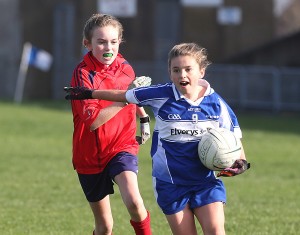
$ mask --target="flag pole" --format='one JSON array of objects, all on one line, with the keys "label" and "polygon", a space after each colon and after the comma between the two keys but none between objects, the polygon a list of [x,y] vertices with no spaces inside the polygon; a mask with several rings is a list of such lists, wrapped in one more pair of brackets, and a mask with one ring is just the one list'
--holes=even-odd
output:
[{"label": "flag pole", "polygon": [[17,79],[16,87],[15,91],[14,100],[16,103],[20,103],[22,102],[25,84],[29,63],[32,46],[30,43],[26,42],[23,47],[23,50],[20,64],[19,71]]}]

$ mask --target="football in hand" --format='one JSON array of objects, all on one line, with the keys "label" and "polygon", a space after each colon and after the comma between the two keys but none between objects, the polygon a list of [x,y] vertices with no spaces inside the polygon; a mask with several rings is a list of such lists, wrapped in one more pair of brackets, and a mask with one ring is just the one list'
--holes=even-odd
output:
[{"label": "football in hand", "polygon": [[218,128],[214,129],[208,129],[206,133],[202,137],[198,145],[198,151],[199,157],[203,165],[207,167],[208,169],[216,171],[220,171],[226,168],[231,167],[235,160],[240,158],[242,149],[241,143],[240,139],[235,136],[234,133],[227,129],[223,128]]}]

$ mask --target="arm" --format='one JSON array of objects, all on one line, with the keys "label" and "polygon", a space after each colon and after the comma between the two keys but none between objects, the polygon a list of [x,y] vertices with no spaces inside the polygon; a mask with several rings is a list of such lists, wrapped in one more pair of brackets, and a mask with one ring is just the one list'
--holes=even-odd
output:
[{"label": "arm", "polygon": [[[116,102],[114,103],[110,106],[102,110],[101,111],[96,119],[91,126],[90,129],[92,131],[96,129],[114,116],[125,106],[126,106],[125,102],[127,102],[125,95],[126,91],[116,90],[96,90],[91,93],[92,98],[97,99],[117,101],[122,101],[120,102]],[[136,139],[140,143],[138,144],[143,144],[151,137],[150,128],[150,119],[143,107],[137,107],[137,115],[139,116],[140,120],[140,126],[141,136]],[[123,101],[125,103],[120,103]]]},{"label": "arm", "polygon": [[[126,105],[125,102],[127,102],[126,97],[126,90],[95,90],[84,87],[66,87],[63,89],[67,92],[66,99],[80,100],[89,99],[96,99],[112,101],[116,101],[116,102],[100,111],[97,117],[93,123],[91,124],[90,129],[92,131],[98,128],[98,127],[106,122],[114,116]],[[146,114],[144,110],[143,109],[139,109],[139,113],[140,115],[144,115]]]},{"label": "arm", "polygon": [[[96,119],[91,125],[90,130],[92,131],[98,128],[98,127],[106,122],[118,113],[125,105],[124,103],[127,102],[126,97],[126,90],[98,90],[90,89],[87,87],[63,87],[67,94],[65,97],[68,100],[76,100],[95,99],[99,99],[111,101],[117,101],[111,105],[101,110]],[[149,86],[151,83],[151,78],[149,77],[142,76],[135,79],[130,86],[130,88],[134,88],[144,86]],[[141,118],[148,116],[143,108],[138,108],[137,114]],[[150,134],[150,128],[149,131]]]},{"label": "arm", "polygon": [[123,102],[127,102],[125,94],[126,94],[126,90],[93,90],[91,94],[91,98],[94,99],[106,100],[110,101]]},{"label": "arm", "polygon": [[[125,102],[127,102],[125,95],[126,91],[116,90],[96,90],[92,92],[91,97],[95,99],[109,100],[116,101],[122,101],[120,102],[116,102],[114,103],[110,106],[100,111],[99,115],[98,116],[91,126],[90,129],[92,131],[96,129],[114,116],[125,106],[126,106]],[[140,120],[140,126],[141,136],[137,138],[137,142],[138,140],[139,144],[143,144],[151,137],[150,128],[150,119],[143,107],[137,107],[137,115],[139,116]]]},{"label": "arm", "polygon": [[96,130],[97,128],[105,123],[115,116],[118,112],[122,110],[126,105],[125,103],[121,102],[114,102],[113,104],[101,110],[98,115],[94,122],[91,124],[90,129],[92,131]]},{"label": "arm", "polygon": [[140,118],[147,117],[148,115],[144,109],[145,108],[137,106],[137,116]]},{"label": "arm", "polygon": [[151,137],[150,124],[150,118],[148,114],[146,112],[143,107],[137,107],[137,115],[139,116],[140,120],[140,130],[141,136],[137,136],[137,140],[139,144],[143,144]]},{"label": "arm", "polygon": [[242,159],[246,160],[246,157],[242,143],[241,144],[241,148],[242,150],[240,159]]},{"label": "arm", "polygon": [[[64,89],[67,94],[64,99],[70,100],[74,100],[95,99],[99,99],[111,101],[123,102],[127,102],[125,94],[126,94],[126,90],[98,90],[90,89],[87,87],[64,87]],[[128,89],[132,89],[134,88],[146,86],[150,86],[151,84],[151,79],[150,77],[140,76],[142,77],[137,77],[133,80]]]},{"label": "arm", "polygon": [[92,93],[92,98],[96,99],[114,101],[118,101],[116,102],[115,102],[111,105],[103,109],[99,112],[99,114],[95,120],[90,127],[90,130],[93,131],[97,129],[98,127],[102,125],[108,121],[112,118],[127,105],[125,104],[126,100],[125,96],[126,90],[94,90]]},{"label": "arm", "polygon": [[[91,94],[91,98],[98,99],[113,101],[126,102],[127,102],[126,98],[126,94],[125,96],[127,90],[93,90]],[[128,89],[133,89],[138,87],[149,86],[151,85],[152,78],[144,76],[139,76],[141,77],[136,77],[129,86]]]},{"label": "arm", "polygon": [[[242,143],[241,144],[241,153],[240,158],[235,161],[231,167],[227,168],[226,168],[217,174],[217,176],[233,176],[238,175],[243,173],[248,169],[250,168],[250,163],[247,162],[246,157]],[[224,100],[220,100],[221,113],[220,118],[222,126],[223,127],[228,128],[231,126],[239,127],[239,125],[237,121],[237,118],[233,111]],[[242,134],[240,128],[234,128],[234,133],[235,133],[237,137],[241,138]]]}]

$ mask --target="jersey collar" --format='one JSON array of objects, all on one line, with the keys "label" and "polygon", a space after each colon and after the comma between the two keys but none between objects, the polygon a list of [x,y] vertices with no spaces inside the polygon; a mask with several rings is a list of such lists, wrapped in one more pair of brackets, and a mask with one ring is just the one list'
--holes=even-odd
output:
[{"label": "jersey collar", "polygon": [[213,93],[214,92],[213,88],[211,88],[210,84],[204,79],[199,79],[198,85],[199,84],[201,86],[206,87],[206,90],[204,96],[199,99],[198,100],[194,102],[188,99],[178,90],[174,84],[175,83],[172,83],[172,87],[173,91],[176,101],[181,100],[179,99],[183,99],[185,100],[193,105],[199,105],[205,96],[207,96]]},{"label": "jersey collar", "polygon": [[121,58],[124,60],[121,54],[118,53],[117,57],[116,58],[113,62],[113,63],[108,66],[105,65],[98,61],[93,55],[91,51],[90,51],[84,56],[84,60],[88,67],[93,70],[99,72],[109,71],[113,71],[117,69],[120,65],[120,60]]}]

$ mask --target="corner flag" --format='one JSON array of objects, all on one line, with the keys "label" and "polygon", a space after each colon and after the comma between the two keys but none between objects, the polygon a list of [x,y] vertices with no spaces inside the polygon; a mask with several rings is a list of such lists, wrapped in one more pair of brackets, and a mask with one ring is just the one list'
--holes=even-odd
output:
[{"label": "corner flag", "polygon": [[31,46],[31,50],[29,56],[29,65],[32,65],[41,70],[46,72],[47,71],[50,69],[52,62],[53,59],[51,54],[46,51],[39,49],[33,46]]},{"label": "corner flag", "polygon": [[17,81],[15,93],[15,98],[14,96],[15,101],[19,103],[22,101],[24,88],[28,69],[28,66],[31,65],[45,72],[47,72],[50,68],[52,64],[53,58],[51,54],[46,51],[43,50],[35,47],[30,43],[26,42],[24,45],[22,55],[19,71]]}]

